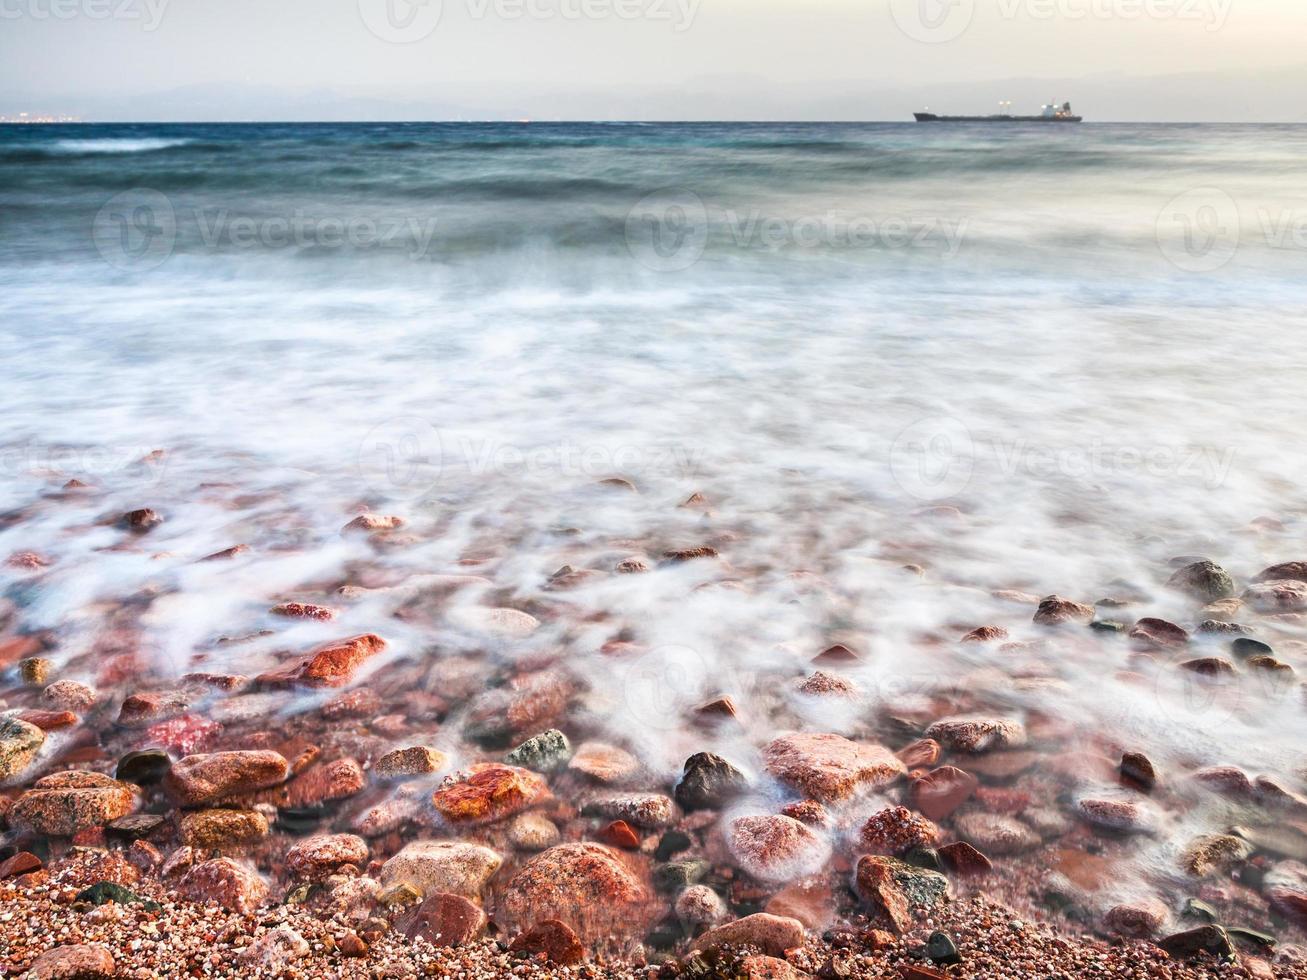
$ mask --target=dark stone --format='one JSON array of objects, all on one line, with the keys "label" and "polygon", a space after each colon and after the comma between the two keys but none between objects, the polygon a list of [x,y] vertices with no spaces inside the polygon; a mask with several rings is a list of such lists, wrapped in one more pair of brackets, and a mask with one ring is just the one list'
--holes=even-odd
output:
[{"label": "dark stone", "polygon": [[1274,651],[1271,646],[1263,642],[1246,637],[1239,637],[1231,642],[1230,647],[1232,654],[1241,659],[1247,659],[1258,656],[1273,656]]},{"label": "dark stone", "polygon": [[115,773],[115,779],[140,785],[148,785],[159,782],[170,770],[172,762],[167,752],[160,749],[147,749],[129,753],[119,760]]},{"label": "dark stone", "polygon": [[159,903],[142,898],[130,890],[116,883],[106,881],[102,881],[83,890],[76,895],[75,901],[99,906],[109,903],[124,905],[138,904],[151,911],[161,909]]},{"label": "dark stone", "polygon": [[677,830],[669,830],[662,835],[655,851],[655,859],[661,862],[669,860],[673,856],[690,848],[693,842],[689,835]]},{"label": "dark stone", "polygon": [[1197,919],[1207,923],[1217,923],[1219,915],[1213,906],[1199,899],[1189,898],[1183,911],[1184,916]]},{"label": "dark stone", "polygon": [[962,958],[953,940],[947,934],[940,932],[935,932],[930,935],[925,946],[926,956],[935,963],[943,965],[954,965],[962,962]]},{"label": "dark stone", "polygon": [[281,809],[278,813],[276,822],[278,829],[290,834],[298,836],[304,836],[316,832],[324,819],[328,818],[330,811],[325,805]]},{"label": "dark stone", "polygon": [[937,871],[942,870],[939,853],[934,849],[926,847],[915,847],[902,856],[904,861],[916,867]]},{"label": "dark stone", "polygon": [[1120,777],[1124,783],[1145,793],[1151,793],[1155,787],[1157,781],[1156,772],[1151,760],[1141,753],[1124,753],[1119,768]]},{"label": "dark stone", "polygon": [[675,789],[675,799],[687,811],[702,809],[718,809],[749,789],[748,779],[741,772],[723,758],[711,753],[704,752],[692,756],[685,762],[683,774]]},{"label": "dark stone", "polygon": [[556,729],[550,729],[526,740],[506,754],[504,761],[508,764],[544,773],[552,772],[562,767],[572,756],[572,748],[568,739],[562,732]]},{"label": "dark stone", "polygon": [[1236,589],[1234,581],[1227,571],[1213,561],[1204,559],[1186,565],[1175,572],[1168,582],[1168,587],[1184,592],[1196,600],[1207,603],[1234,596]]},{"label": "dark stone", "polygon": [[1091,629],[1098,632],[1109,633],[1123,633],[1127,627],[1123,622],[1112,620],[1095,620],[1090,625]]},{"label": "dark stone", "polygon": [[1278,940],[1270,934],[1247,928],[1246,927],[1227,927],[1226,932],[1232,939],[1239,940],[1251,946],[1266,950],[1274,948]]},{"label": "dark stone", "polygon": [[655,887],[661,892],[676,892],[697,883],[705,877],[710,867],[707,861],[683,861],[661,865],[655,869],[652,876]]},{"label": "dark stone", "polygon": [[941,862],[948,870],[960,875],[984,874],[993,870],[992,862],[981,852],[969,843],[963,842],[955,842],[939,848],[938,853]]},{"label": "dark stone", "polygon": [[1189,958],[1205,952],[1227,960],[1235,955],[1228,933],[1219,925],[1209,924],[1195,929],[1169,936],[1158,941],[1157,945],[1177,959]]},{"label": "dark stone", "polygon": [[674,917],[670,917],[657,924],[647,935],[645,941],[647,945],[655,949],[664,950],[669,950],[675,947],[682,939],[686,938],[686,930]]},{"label": "dark stone", "polygon": [[125,816],[112,821],[106,828],[107,833],[130,840],[147,838],[161,827],[165,821],[165,816],[154,814],[143,813]]}]

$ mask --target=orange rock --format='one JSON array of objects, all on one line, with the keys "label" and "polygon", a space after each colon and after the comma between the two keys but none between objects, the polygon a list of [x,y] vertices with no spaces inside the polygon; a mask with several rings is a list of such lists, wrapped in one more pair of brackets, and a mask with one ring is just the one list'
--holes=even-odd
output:
[{"label": "orange rock", "polygon": [[505,818],[535,805],[549,796],[548,786],[542,777],[526,769],[495,763],[481,763],[455,775],[433,794],[432,801],[435,808],[449,823],[462,825],[491,823]]},{"label": "orange rock", "polygon": [[259,682],[266,685],[301,684],[311,687],[343,687],[352,680],[354,672],[365,662],[386,648],[386,642],[374,634],[365,634],[345,640],[326,644],[312,651],[306,659],[294,665],[259,676]]},{"label": "orange rock", "polygon": [[332,621],[336,616],[336,611],[326,606],[297,602],[286,602],[274,606],[268,611],[273,615],[292,618],[312,619],[322,621]]},{"label": "orange rock", "polygon": [[626,850],[638,850],[640,846],[640,838],[636,831],[625,821],[619,820],[610,823],[600,830],[596,836],[603,843]]},{"label": "orange rock", "polygon": [[373,533],[396,530],[404,525],[403,519],[396,516],[386,516],[367,513],[358,516],[352,520],[342,529],[342,533],[356,532]]},{"label": "orange rock", "polygon": [[555,918],[537,924],[514,940],[510,948],[513,953],[524,952],[532,956],[543,955],[547,961],[562,966],[573,966],[581,964],[585,957],[584,947],[575,932],[565,923]]}]

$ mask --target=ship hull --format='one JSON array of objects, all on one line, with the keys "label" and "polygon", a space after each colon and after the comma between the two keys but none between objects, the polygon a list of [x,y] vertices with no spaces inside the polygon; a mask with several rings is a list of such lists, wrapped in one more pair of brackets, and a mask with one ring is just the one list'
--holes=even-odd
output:
[{"label": "ship hull", "polygon": [[982,116],[948,116],[919,112],[914,115],[917,122],[976,123],[1079,123],[1083,121],[1083,117],[1073,115],[1051,116],[1018,116],[1004,115]]}]

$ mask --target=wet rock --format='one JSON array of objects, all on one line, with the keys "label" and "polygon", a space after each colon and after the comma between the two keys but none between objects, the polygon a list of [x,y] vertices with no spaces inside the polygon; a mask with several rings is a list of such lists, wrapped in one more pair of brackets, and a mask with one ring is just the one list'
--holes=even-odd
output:
[{"label": "wet rock", "polygon": [[71,837],[84,830],[100,827],[131,812],[136,807],[136,798],[128,785],[96,772],[67,771],[53,774],[37,781],[16,803],[10,816],[10,823],[52,836]]},{"label": "wet rock", "polygon": [[479,902],[485,886],[503,863],[499,854],[485,846],[469,842],[439,840],[411,842],[383,865],[379,879],[384,887],[403,883],[411,884],[423,894],[451,893]]},{"label": "wet rock", "polygon": [[823,867],[830,854],[830,845],[803,824],[787,816],[767,815],[742,817],[731,821],[726,830],[727,843],[741,870],[762,881],[773,882],[786,881],[814,874]]},{"label": "wet rock", "polygon": [[1232,664],[1224,659],[1213,657],[1207,657],[1186,661],[1179,664],[1180,669],[1211,678],[1228,677],[1234,675],[1235,670]]},{"label": "wet rock", "polygon": [[238,914],[250,914],[267,898],[268,886],[253,868],[228,858],[219,858],[195,865],[179,881],[177,889],[180,896],[195,903],[216,905]]},{"label": "wet rock", "polygon": [[1083,798],[1074,805],[1077,815],[1090,824],[1098,828],[1119,832],[1145,832],[1152,828],[1151,815],[1139,804],[1132,800]]},{"label": "wet rock", "polygon": [[954,965],[962,962],[962,958],[952,938],[943,932],[936,931],[929,936],[924,948],[925,955],[933,962],[942,965]]},{"label": "wet rock", "polygon": [[741,980],[810,980],[810,974],[799,970],[783,959],[762,955],[751,955],[740,960],[736,969]]},{"label": "wet rock", "polygon": [[437,947],[456,947],[472,941],[482,933],[488,921],[485,911],[462,895],[449,893],[436,893],[427,898],[418,906],[401,915],[395,922],[396,929],[411,939],[424,938]]},{"label": "wet rock", "polygon": [[1175,589],[1204,604],[1231,597],[1236,594],[1236,587],[1233,579],[1227,571],[1216,563],[1209,560],[1201,560],[1182,567],[1172,575],[1167,584],[1169,588]]},{"label": "wet rock", "polygon": [[936,851],[944,868],[955,874],[965,876],[986,874],[993,870],[992,862],[982,853],[969,843],[959,841],[942,846]]},{"label": "wet rock", "polygon": [[1199,928],[1165,937],[1156,944],[1177,960],[1191,958],[1201,953],[1207,953],[1222,959],[1234,957],[1234,950],[1226,931],[1218,925],[1206,925]]},{"label": "wet rock", "polygon": [[985,753],[1000,749],[1019,748],[1026,743],[1026,732],[1024,726],[1016,719],[973,717],[954,717],[936,721],[926,731],[926,737],[934,739],[950,750],[967,753]]},{"label": "wet rock", "polygon": [[577,966],[584,962],[585,950],[576,932],[565,923],[557,919],[549,919],[536,924],[516,938],[510,946],[510,951],[535,956],[544,955],[547,961],[562,966]]},{"label": "wet rock", "polygon": [[65,679],[55,681],[44,688],[41,696],[43,701],[50,706],[59,710],[69,710],[77,712],[85,712],[96,704],[96,693],[87,685],[74,681]]},{"label": "wet rock", "polygon": [[912,807],[931,820],[937,821],[946,819],[970,798],[978,786],[978,781],[974,776],[954,767],[945,766],[916,778],[909,787],[909,798]]},{"label": "wet rock", "polygon": [[1262,885],[1271,908],[1300,927],[1307,927],[1307,866],[1299,861],[1284,861],[1277,864],[1266,873]]},{"label": "wet rock", "polygon": [[504,744],[526,732],[548,725],[564,715],[572,689],[571,684],[553,672],[545,672],[535,676],[517,679],[511,687],[491,690],[478,697],[469,714],[466,730],[469,737],[488,746]]},{"label": "wet rock", "polygon": [[143,508],[127,512],[119,521],[120,526],[136,534],[145,534],[163,522],[164,518],[154,510],[147,508]]},{"label": "wet rock", "polygon": [[975,811],[957,814],[953,821],[956,834],[986,854],[1003,855],[1013,855],[1032,849],[1040,844],[1040,838],[1028,825],[1014,817]]},{"label": "wet rock", "polygon": [[1093,607],[1055,595],[1051,595],[1041,600],[1033,620],[1036,624],[1052,626],[1068,623],[1088,624],[1094,619],[1095,613]]},{"label": "wet rock", "polygon": [[1164,620],[1150,617],[1138,620],[1128,634],[1135,649],[1145,651],[1164,651],[1184,646],[1191,640],[1188,632],[1179,626]]},{"label": "wet rock", "polygon": [[1155,789],[1157,781],[1156,771],[1150,759],[1141,753],[1124,753],[1119,768],[1120,776],[1123,784],[1145,793],[1150,793]]},{"label": "wet rock", "polygon": [[27,769],[35,760],[46,738],[45,733],[37,726],[12,718],[0,719],[0,782],[8,780]]},{"label": "wet rock", "polygon": [[1307,581],[1293,580],[1273,580],[1252,586],[1241,595],[1243,602],[1258,612],[1273,614],[1307,610]]},{"label": "wet rock", "polygon": [[913,908],[932,908],[948,894],[948,881],[944,876],[936,872],[918,868],[894,858],[874,855],[867,855],[860,858],[855,869],[854,888],[859,898],[868,905],[873,913],[883,915],[899,934],[911,929],[914,923]]},{"label": "wet rock", "polygon": [[286,872],[293,880],[306,881],[320,881],[334,874],[345,864],[361,868],[366,865],[369,854],[368,845],[363,838],[348,834],[316,835],[300,842],[289,848],[285,857]]},{"label": "wet rock", "polygon": [[600,842],[624,850],[639,850],[641,842],[639,834],[626,821],[618,820],[608,824],[597,832],[596,839]]},{"label": "wet rock", "polygon": [[1294,581],[1307,582],[1307,561],[1292,561],[1271,566],[1261,572],[1252,580],[1256,583],[1279,581]]},{"label": "wet rock", "polygon": [[1154,898],[1115,905],[1105,914],[1104,923],[1110,931],[1122,936],[1133,939],[1148,939],[1158,934],[1165,926],[1169,918],[1169,912],[1165,904]]},{"label": "wet rock", "polygon": [[592,942],[610,937],[632,939],[643,936],[659,910],[651,890],[622,860],[617,852],[598,844],[577,842],[558,845],[532,858],[513,877],[501,896],[497,916],[500,927],[510,931],[522,930],[551,919],[560,920],[574,930],[583,942]]},{"label": "wet rock", "polygon": [[115,977],[116,965],[110,950],[100,944],[61,945],[38,956],[26,974],[27,980],[98,980]]},{"label": "wet rock", "polygon": [[131,905],[140,905],[149,910],[159,910],[159,903],[143,898],[124,886],[111,881],[101,881],[79,892],[74,901],[78,903],[86,903],[98,907],[106,904]]},{"label": "wet rock", "polygon": [[164,780],[164,788],[175,801],[183,806],[195,806],[273,786],[284,781],[291,771],[285,757],[271,750],[221,752],[207,755],[193,755],[183,758],[170,769]]},{"label": "wet rock", "polygon": [[342,528],[342,533],[354,533],[373,534],[392,531],[396,530],[404,526],[404,520],[398,516],[364,513],[354,518]]},{"label": "wet rock", "polygon": [[556,825],[542,814],[531,812],[526,812],[514,818],[509,827],[509,841],[518,849],[529,851],[542,851],[558,843],[560,839],[560,833]]},{"label": "wet rock", "polygon": [[624,820],[636,827],[652,830],[665,828],[672,823],[675,813],[674,803],[671,799],[660,794],[648,793],[631,793],[619,795],[589,798],[582,806],[582,815],[587,816]]},{"label": "wet rock", "polygon": [[43,687],[48,684],[54,669],[54,663],[48,659],[37,657],[29,657],[19,662],[19,675],[23,684],[30,687]]},{"label": "wet rock", "polygon": [[683,889],[699,883],[705,878],[710,869],[708,862],[700,860],[683,860],[660,865],[655,869],[652,877],[656,889],[663,893],[676,893]]},{"label": "wet rock", "polygon": [[1193,779],[1212,791],[1231,798],[1242,799],[1251,797],[1255,791],[1252,781],[1243,770],[1232,766],[1217,766],[1203,768],[1193,774]]},{"label": "wet rock", "polygon": [[458,628],[471,633],[477,633],[500,639],[518,639],[528,636],[540,627],[540,622],[534,616],[516,609],[466,606],[451,610],[448,615],[450,622]]},{"label": "wet rock", "polygon": [[29,852],[24,851],[13,855],[0,863],[0,882],[39,870],[43,867],[41,859]]},{"label": "wet rock", "polygon": [[729,917],[729,911],[723,899],[711,887],[704,885],[692,885],[680,893],[675,902],[675,911],[679,919],[688,927],[717,925]]},{"label": "wet rock", "polygon": [[496,822],[534,806],[549,796],[548,786],[541,776],[526,769],[494,763],[480,763],[452,776],[433,794],[432,803],[438,813],[448,822],[455,825],[475,825]]},{"label": "wet rock", "polygon": [[309,943],[298,932],[287,925],[283,924],[262,933],[237,956],[237,963],[245,969],[263,971],[264,975],[275,976],[286,970],[289,965],[309,955],[311,950]]},{"label": "wet rock", "polygon": [[425,746],[415,746],[391,751],[379,758],[374,767],[374,773],[384,778],[396,778],[429,775],[440,771],[446,767],[447,761],[445,754],[433,748]]},{"label": "wet rock", "polygon": [[656,860],[661,861],[669,860],[677,854],[687,850],[694,845],[693,839],[683,832],[675,830],[668,830],[660,836],[654,855]]},{"label": "wet rock", "polygon": [[743,773],[725,759],[712,753],[704,752],[693,755],[685,762],[682,775],[675,789],[675,799],[687,812],[702,809],[719,809],[749,789],[749,782]]},{"label": "wet rock", "polygon": [[286,602],[275,605],[269,610],[270,614],[286,618],[301,619],[308,619],[320,621],[333,621],[336,617],[336,611],[326,606],[299,602]]},{"label": "wet rock", "polygon": [[804,940],[804,927],[798,920],[764,913],[756,913],[737,920],[714,927],[695,940],[690,949],[696,951],[714,950],[729,946],[748,946],[755,947],[771,955],[783,957],[788,950],[801,946]]},{"label": "wet rock", "polygon": [[896,755],[910,771],[915,770],[929,769],[937,765],[941,754],[941,747],[938,742],[933,739],[918,739],[897,752]]},{"label": "wet rock", "polygon": [[172,762],[167,752],[160,749],[148,749],[127,753],[118,762],[115,775],[118,780],[145,786],[156,783],[163,779],[171,768]]},{"label": "wet rock", "polygon": [[550,729],[526,740],[507,754],[504,759],[508,764],[546,773],[554,772],[565,766],[572,753],[572,748],[566,736],[556,729]]},{"label": "wet rock", "polygon": [[775,739],[764,751],[765,766],[771,775],[809,797],[824,803],[838,802],[850,798],[856,791],[884,788],[906,773],[906,765],[884,746],[873,744],[859,744],[834,734],[795,733]]},{"label": "wet rock", "polygon": [[999,626],[988,625],[976,628],[963,636],[961,642],[966,643],[978,643],[995,642],[1008,639],[1010,635],[1006,629]]},{"label": "wet rock", "polygon": [[298,663],[261,675],[258,679],[260,684],[272,686],[289,685],[301,685],[313,688],[336,688],[348,685],[359,668],[369,660],[386,649],[386,641],[374,634],[366,634],[318,646]]},{"label": "wet rock", "polygon": [[1271,646],[1263,642],[1247,637],[1239,637],[1231,642],[1230,649],[1233,655],[1240,660],[1246,661],[1252,658],[1262,656],[1274,656],[1274,651]]},{"label": "wet rock", "polygon": [[619,783],[632,777],[641,770],[639,761],[629,753],[619,748],[599,742],[587,742],[578,747],[568,764],[568,769],[600,783]]},{"label": "wet rock", "polygon": [[210,809],[190,812],[183,816],[179,824],[180,837],[184,844],[201,849],[222,851],[254,844],[266,838],[270,832],[267,817],[256,811],[225,809]]},{"label": "wet rock", "polygon": [[929,820],[914,813],[906,807],[895,806],[883,809],[869,818],[860,829],[859,840],[864,851],[879,855],[899,856],[914,848],[929,847],[937,843],[940,837],[939,828]]}]

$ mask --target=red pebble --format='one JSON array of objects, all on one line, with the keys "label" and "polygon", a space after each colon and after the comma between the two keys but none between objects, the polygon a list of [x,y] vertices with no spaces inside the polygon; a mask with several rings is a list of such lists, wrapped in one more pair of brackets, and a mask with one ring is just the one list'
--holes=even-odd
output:
[{"label": "red pebble", "polygon": [[618,820],[612,822],[600,830],[597,835],[597,839],[613,846],[629,850],[638,850],[640,846],[640,837],[636,832],[626,821]]}]

